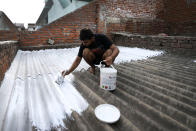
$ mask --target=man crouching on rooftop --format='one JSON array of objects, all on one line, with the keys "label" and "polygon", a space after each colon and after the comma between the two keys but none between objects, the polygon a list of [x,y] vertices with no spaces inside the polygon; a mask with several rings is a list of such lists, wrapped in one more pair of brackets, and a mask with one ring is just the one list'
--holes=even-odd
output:
[{"label": "man crouching on rooftop", "polygon": [[93,32],[89,29],[85,29],[87,28],[80,30],[80,39],[82,43],[81,43],[78,54],[71,67],[67,71],[63,71],[62,73],[64,76],[69,74],[76,69],[79,64],[80,64],[82,57],[83,57],[86,62],[90,65],[90,69],[89,71],[94,74],[95,74],[95,65],[99,65],[101,61],[103,61],[109,66],[113,63],[115,59],[118,55],[119,54],[119,50],[105,35],[101,34],[93,34]]}]

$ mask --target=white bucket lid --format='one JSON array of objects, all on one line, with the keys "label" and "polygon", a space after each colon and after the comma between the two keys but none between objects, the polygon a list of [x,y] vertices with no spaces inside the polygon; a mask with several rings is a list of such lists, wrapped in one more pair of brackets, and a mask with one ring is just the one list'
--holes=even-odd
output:
[{"label": "white bucket lid", "polygon": [[100,105],[95,108],[95,115],[100,121],[108,123],[113,123],[117,122],[120,118],[120,113],[119,109],[112,105],[108,104],[102,104]]}]

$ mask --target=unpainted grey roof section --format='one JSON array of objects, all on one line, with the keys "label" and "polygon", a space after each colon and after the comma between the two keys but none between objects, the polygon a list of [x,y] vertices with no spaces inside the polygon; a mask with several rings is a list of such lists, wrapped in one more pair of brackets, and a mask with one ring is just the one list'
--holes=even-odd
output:
[{"label": "unpainted grey roof section", "polygon": [[[71,121],[75,124],[70,124],[70,130],[80,130],[80,127],[85,126],[88,131],[92,129],[95,131],[112,131],[110,130],[119,131],[178,131],[176,130],[185,131],[189,130],[191,131],[196,130],[196,64],[194,61],[196,58],[196,54],[194,51],[186,50],[181,50],[177,51],[173,51],[164,55],[151,58],[144,60],[135,61],[128,63],[120,64],[114,66],[118,70],[117,77],[117,87],[115,91],[111,92],[103,90],[99,86],[99,82],[100,78],[98,69],[95,76],[87,71],[74,73],[76,78],[74,83],[77,88],[90,105],[87,111],[85,111],[83,116],[80,117],[73,113],[74,118],[82,121]],[[121,113],[121,118],[116,124],[106,124],[98,121],[94,115],[94,110],[99,104],[103,104],[108,103],[117,106]]]}]

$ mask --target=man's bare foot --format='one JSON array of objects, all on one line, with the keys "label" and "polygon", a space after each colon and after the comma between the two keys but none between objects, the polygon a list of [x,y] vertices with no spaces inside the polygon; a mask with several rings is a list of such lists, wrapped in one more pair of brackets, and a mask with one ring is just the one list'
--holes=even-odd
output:
[{"label": "man's bare foot", "polygon": [[95,74],[95,67],[90,67],[88,70],[90,73]]}]

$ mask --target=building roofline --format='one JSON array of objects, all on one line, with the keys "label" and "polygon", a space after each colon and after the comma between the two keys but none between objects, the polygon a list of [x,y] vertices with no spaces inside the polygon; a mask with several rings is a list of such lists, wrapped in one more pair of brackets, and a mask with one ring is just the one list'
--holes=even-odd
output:
[{"label": "building roofline", "polygon": [[48,0],[45,5],[37,21],[36,20],[36,25],[40,25],[39,24],[43,19],[44,18],[48,15],[48,12],[51,8],[53,4],[53,0]]},{"label": "building roofline", "polygon": [[2,16],[8,26],[9,26],[10,30],[14,31],[18,31],[17,27],[12,23],[12,22],[3,11],[0,11],[0,18]]}]

